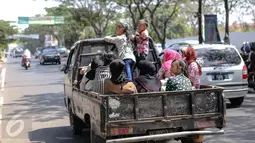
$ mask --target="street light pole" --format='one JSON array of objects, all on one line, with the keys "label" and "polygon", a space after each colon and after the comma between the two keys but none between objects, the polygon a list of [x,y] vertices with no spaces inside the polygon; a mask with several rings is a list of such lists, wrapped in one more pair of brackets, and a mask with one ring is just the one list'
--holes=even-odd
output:
[{"label": "street light pole", "polygon": [[197,0],[199,1],[198,4],[199,4],[198,9],[198,16],[197,14],[198,18],[198,36],[199,44],[202,44],[203,40],[202,33],[202,0]]}]

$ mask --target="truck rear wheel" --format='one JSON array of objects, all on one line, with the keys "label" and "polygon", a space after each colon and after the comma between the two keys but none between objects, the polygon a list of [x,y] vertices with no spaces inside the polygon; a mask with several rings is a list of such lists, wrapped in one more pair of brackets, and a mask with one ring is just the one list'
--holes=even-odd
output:
[{"label": "truck rear wheel", "polygon": [[77,116],[72,113],[72,110],[70,106],[69,107],[69,115],[70,125],[72,128],[73,134],[76,135],[81,135],[83,130],[84,125],[83,121],[78,118]]},{"label": "truck rear wheel", "polygon": [[230,101],[232,105],[236,106],[240,106],[243,102],[244,101],[244,97],[241,97],[237,98],[230,98],[229,101]]}]

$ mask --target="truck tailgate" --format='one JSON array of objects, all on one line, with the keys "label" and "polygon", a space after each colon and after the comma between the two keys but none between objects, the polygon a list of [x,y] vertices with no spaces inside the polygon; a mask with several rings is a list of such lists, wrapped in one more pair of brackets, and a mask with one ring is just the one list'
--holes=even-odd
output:
[{"label": "truck tailgate", "polygon": [[225,126],[223,119],[225,115],[225,105],[224,98],[222,94],[223,88],[209,88],[211,89],[206,89],[187,91],[167,92],[147,93],[137,94],[118,96],[108,96],[106,101],[107,111],[106,115],[107,117],[107,121],[108,135],[112,136],[119,133],[119,131],[113,133],[113,130],[119,130],[119,128],[123,129],[130,134],[147,134],[149,130],[153,130],[165,128],[167,127],[172,128],[182,128],[182,130],[198,129],[203,128],[212,127],[216,127],[221,128]]}]

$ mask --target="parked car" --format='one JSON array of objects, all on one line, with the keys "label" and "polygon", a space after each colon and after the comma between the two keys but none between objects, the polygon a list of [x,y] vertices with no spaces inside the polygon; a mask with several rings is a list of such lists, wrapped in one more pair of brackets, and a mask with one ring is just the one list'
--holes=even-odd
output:
[{"label": "parked car", "polygon": [[40,57],[40,64],[44,65],[46,63],[52,63],[61,64],[61,58],[59,53],[56,49],[46,48],[47,49],[43,49],[41,54]]},{"label": "parked car", "polygon": [[[231,104],[238,106],[242,104],[246,95],[248,91],[248,84],[247,79],[248,77],[248,73],[246,65],[236,47],[232,45],[218,44],[196,44],[191,46],[196,50],[198,57],[197,62],[201,64],[203,73],[200,79],[202,84],[209,85],[214,85],[224,87],[224,94],[226,98],[230,100]],[[183,44],[178,46],[170,46],[169,48],[173,49],[177,51],[181,54],[181,49],[188,45]]]},{"label": "parked car", "polygon": [[59,47],[58,50],[61,56],[64,57],[68,57],[68,56],[70,52],[67,48],[63,47]]}]

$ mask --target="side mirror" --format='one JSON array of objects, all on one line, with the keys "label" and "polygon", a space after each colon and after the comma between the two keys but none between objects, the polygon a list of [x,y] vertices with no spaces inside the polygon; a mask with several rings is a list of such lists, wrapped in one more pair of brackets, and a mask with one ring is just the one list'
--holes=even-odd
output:
[{"label": "side mirror", "polygon": [[60,71],[66,71],[67,65],[65,64],[60,66]]}]

